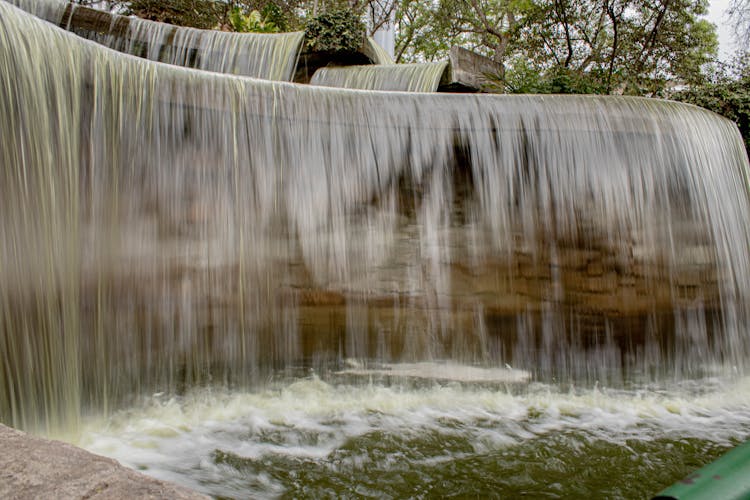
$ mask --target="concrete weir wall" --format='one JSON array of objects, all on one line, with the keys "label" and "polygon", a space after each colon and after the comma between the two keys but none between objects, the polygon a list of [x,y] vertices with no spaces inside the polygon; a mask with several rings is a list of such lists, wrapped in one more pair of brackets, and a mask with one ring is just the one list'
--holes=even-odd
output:
[{"label": "concrete weir wall", "polygon": [[18,499],[147,499],[204,500],[208,497],[174,485],[145,476],[121,465],[114,460],[93,454],[66,443],[34,437],[0,424],[0,477],[0,498],[9,500]]}]

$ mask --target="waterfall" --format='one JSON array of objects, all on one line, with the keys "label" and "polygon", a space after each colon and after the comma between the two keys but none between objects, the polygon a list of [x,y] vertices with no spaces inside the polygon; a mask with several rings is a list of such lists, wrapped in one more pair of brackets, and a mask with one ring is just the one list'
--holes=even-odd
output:
[{"label": "waterfall", "polygon": [[387,51],[377,43],[373,37],[367,37],[363,46],[363,52],[370,58],[373,63],[378,65],[395,64],[395,61]]},{"label": "waterfall", "polygon": [[314,85],[343,88],[389,91],[424,92],[435,92],[448,65],[445,61],[436,63],[426,63],[333,67],[325,67],[317,70],[313,76],[310,83]]},{"label": "waterfall", "polygon": [[[304,32],[295,32],[275,34],[255,33],[236,33],[180,27],[136,18],[129,18],[55,0],[11,0],[10,2],[31,13],[50,22],[73,29],[79,35],[118,51],[165,63],[210,71],[254,77],[278,81],[290,81],[294,74],[297,59],[304,36]],[[82,22],[72,22],[78,18]]]},{"label": "waterfall", "polygon": [[61,23],[66,10],[70,4],[63,0],[8,0],[8,2],[40,18],[57,25]]},{"label": "waterfall", "polygon": [[622,97],[446,95],[344,90],[266,81],[170,66],[122,54],[69,34],[0,0],[0,330],[0,421],[27,428],[74,425],[83,410],[107,411],[143,394],[214,384],[233,387],[265,380],[270,370],[300,367],[324,368],[345,358],[388,362],[445,359],[486,366],[512,365],[544,376],[614,381],[628,370],[688,375],[713,362],[743,371],[748,353],[749,243],[748,161],[739,132],[731,122],[703,109],[668,101]]}]

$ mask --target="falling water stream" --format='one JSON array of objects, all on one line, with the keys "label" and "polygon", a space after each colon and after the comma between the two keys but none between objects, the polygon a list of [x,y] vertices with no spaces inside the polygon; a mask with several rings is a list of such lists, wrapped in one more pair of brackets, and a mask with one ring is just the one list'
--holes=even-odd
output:
[{"label": "falling water stream", "polygon": [[8,0],[13,4],[56,25],[69,28],[79,35],[118,51],[165,63],[211,71],[282,81],[291,81],[304,36],[304,32],[296,32],[272,34],[252,33],[239,33],[189,28],[107,13],[61,0]]},{"label": "falling water stream", "polygon": [[375,41],[373,37],[367,37],[363,46],[364,50],[373,63],[377,65],[391,65],[396,63],[388,52]]},{"label": "falling water stream", "polygon": [[139,59],[84,40],[0,1],[0,346],[0,422],[62,437],[146,471],[221,497],[521,495],[563,497],[648,496],[750,435],[748,301],[750,289],[748,159],[735,125],[701,108],[665,101],[619,97],[431,95],[305,86],[195,70]]},{"label": "falling water stream", "polygon": [[425,63],[335,67],[327,67],[316,70],[309,84],[323,86],[343,88],[388,91],[431,92],[437,91],[443,74],[449,65],[445,62]]}]

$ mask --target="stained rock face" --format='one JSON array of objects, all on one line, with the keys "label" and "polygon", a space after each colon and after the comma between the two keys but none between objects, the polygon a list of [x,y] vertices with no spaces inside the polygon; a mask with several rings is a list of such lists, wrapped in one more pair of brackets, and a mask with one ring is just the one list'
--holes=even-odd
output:
[{"label": "stained rock face", "polygon": [[32,498],[57,499],[121,499],[127,498],[191,500],[206,499],[207,497],[183,488],[142,475],[121,465],[114,460],[93,454],[69,444],[30,436],[5,426],[0,425],[0,477],[0,499],[28,499]]}]

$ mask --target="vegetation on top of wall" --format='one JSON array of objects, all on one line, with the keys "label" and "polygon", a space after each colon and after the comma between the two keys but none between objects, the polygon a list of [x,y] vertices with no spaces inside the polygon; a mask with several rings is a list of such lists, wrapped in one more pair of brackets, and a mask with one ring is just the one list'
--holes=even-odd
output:
[{"label": "vegetation on top of wall", "polygon": [[253,10],[248,13],[244,13],[239,7],[235,7],[228,13],[228,20],[233,32],[238,32],[275,33],[281,31],[280,27],[269,16],[265,16],[257,10]]},{"label": "vegetation on top of wall", "polygon": [[73,0],[82,5],[107,9],[123,15],[134,15],[140,18],[172,24],[178,26],[192,27],[202,29],[220,29],[226,31],[253,32],[281,32],[299,30],[305,22],[298,13],[300,6],[305,0],[225,0],[221,1],[207,0],[106,0]]},{"label": "vegetation on top of wall", "polygon": [[365,37],[365,26],[360,17],[353,10],[344,8],[329,10],[313,17],[307,22],[305,30],[305,47],[313,51],[324,52],[352,52],[357,50],[361,47]]},{"label": "vegetation on top of wall", "polygon": [[505,72],[504,79],[496,75],[488,75],[490,79],[494,81],[496,91],[500,93],[529,94],[607,94],[607,88],[596,75],[585,74],[560,65],[553,66],[542,72],[535,68],[521,61],[516,63],[511,69]]},{"label": "vegetation on top of wall", "polygon": [[125,15],[134,15],[140,18],[182,26],[188,26],[203,29],[211,29],[217,26],[217,20],[223,17],[225,6],[221,3],[202,0],[131,0],[127,2],[121,2]]},{"label": "vegetation on top of wall", "polygon": [[683,90],[671,96],[672,99],[700,106],[715,112],[735,122],[743,137],[748,154],[750,155],[750,52],[742,57],[738,57],[735,62],[721,69],[714,75],[709,83]]},{"label": "vegetation on top of wall", "polygon": [[293,31],[292,26],[296,20],[290,18],[278,4],[268,1],[259,10],[262,17],[267,23],[272,23],[280,32]]}]

